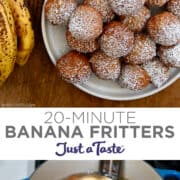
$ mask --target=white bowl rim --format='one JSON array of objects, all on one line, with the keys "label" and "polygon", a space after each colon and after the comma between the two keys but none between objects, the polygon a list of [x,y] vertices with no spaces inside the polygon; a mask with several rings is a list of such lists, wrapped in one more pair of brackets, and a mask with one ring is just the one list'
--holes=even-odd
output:
[{"label": "white bowl rim", "polygon": [[[161,177],[154,168],[150,166],[151,165],[146,162],[142,160],[126,160],[124,161],[132,162],[141,163],[142,164],[147,168],[151,169],[151,171],[153,171],[154,175],[155,173],[160,180],[161,178]],[[41,169],[48,165],[50,161],[51,162],[53,163],[58,160],[49,160],[47,161],[42,164],[31,174],[30,179],[32,179],[37,172]],[[80,162],[85,161],[83,162],[90,161],[97,161],[97,162],[101,160],[71,160],[68,162],[73,161],[82,161]],[[61,162],[65,161],[66,160],[62,160]]]},{"label": "white bowl rim", "polygon": [[[169,81],[159,88],[157,88],[153,90],[146,93],[141,94],[131,97],[126,96],[122,97],[116,97],[100,94],[92,91],[86,88],[79,84],[73,84],[74,86],[87,93],[96,97],[108,100],[119,101],[130,101],[135,100],[142,99],[146,97],[152,96],[152,95],[156,94],[165,89],[171,85],[180,78],[180,72],[176,75]],[[53,64],[56,65],[56,60],[55,60],[53,55],[50,49],[46,35],[45,22],[44,14],[45,14],[44,8],[46,1],[47,0],[45,0],[43,5],[41,17],[41,27],[43,39],[46,50]]]}]

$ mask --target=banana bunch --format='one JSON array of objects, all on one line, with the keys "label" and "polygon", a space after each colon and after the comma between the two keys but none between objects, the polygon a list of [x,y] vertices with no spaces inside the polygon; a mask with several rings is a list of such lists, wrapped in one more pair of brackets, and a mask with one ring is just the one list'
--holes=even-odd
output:
[{"label": "banana bunch", "polygon": [[31,21],[30,22],[31,17],[28,9],[24,1],[25,0],[0,0],[0,85],[2,85],[9,76],[13,70],[14,68],[15,63],[16,63],[21,66],[25,64],[27,61],[34,46],[34,30],[33,32]]}]

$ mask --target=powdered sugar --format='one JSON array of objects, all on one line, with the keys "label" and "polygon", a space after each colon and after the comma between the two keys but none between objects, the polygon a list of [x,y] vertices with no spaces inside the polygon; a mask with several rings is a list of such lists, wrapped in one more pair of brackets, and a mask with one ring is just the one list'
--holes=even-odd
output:
[{"label": "powdered sugar", "polygon": [[84,5],[80,5],[74,12],[71,17],[70,19],[69,26],[69,30],[76,39],[87,41],[95,39],[102,33],[103,27],[103,22],[100,13],[93,8],[89,6]]},{"label": "powdered sugar", "polygon": [[177,17],[170,13],[166,12],[165,12],[152,17],[149,21],[147,27],[150,35],[156,43],[166,46],[171,46],[177,44],[179,41],[180,43],[180,22],[177,18]]},{"label": "powdered sugar", "polygon": [[125,16],[122,22],[125,26],[126,24],[130,30],[134,32],[139,32],[144,28],[147,21],[150,17],[150,10],[144,6],[143,8],[139,10],[136,14],[132,15],[129,15]]},{"label": "powdered sugar", "polygon": [[99,44],[97,40],[87,41],[82,41],[75,39],[72,35],[70,31],[67,31],[66,36],[67,42],[68,44],[72,49],[82,53],[91,53],[93,52],[99,48]]},{"label": "powdered sugar", "polygon": [[102,36],[101,35],[100,44],[101,50],[105,52],[108,56],[115,57],[115,58],[127,55],[132,49],[134,44],[134,33],[130,31],[127,27],[118,22],[111,22],[108,26],[107,24],[107,29],[105,26],[105,30]]},{"label": "powdered sugar", "polygon": [[48,0],[46,4],[46,17],[49,21],[50,23],[55,24],[66,24],[68,21],[72,13],[75,9],[77,6],[77,2],[74,0],[51,0],[53,1]]},{"label": "powdered sugar", "polygon": [[119,78],[121,69],[121,64],[119,59],[117,58],[115,58],[109,57],[102,52],[100,51],[99,51],[95,53],[90,60],[90,61],[92,65],[93,72],[100,78],[106,80],[115,80]]},{"label": "powdered sugar", "polygon": [[120,78],[120,86],[124,88],[127,88],[131,90],[138,91],[136,90],[141,90],[146,87],[149,83],[149,77],[145,71],[137,65],[124,65],[122,68],[122,72]]},{"label": "powdered sugar", "polygon": [[161,59],[165,64],[175,67],[180,67],[180,42],[178,45],[170,47],[160,47],[159,51],[159,55]]},{"label": "powdered sugar", "polygon": [[174,15],[178,16],[178,17],[180,21],[180,0],[169,0],[168,5],[169,6],[167,6],[169,11],[173,13]]},{"label": "powdered sugar", "polygon": [[116,14],[117,13],[119,15],[128,15],[136,13],[138,10],[142,8],[145,2],[145,0],[108,0],[109,2],[109,3]]},{"label": "powdered sugar", "polygon": [[152,60],[152,58],[156,56],[156,44],[152,41],[148,35],[144,34],[139,34],[135,36],[135,44],[133,49],[126,57],[126,62],[133,64],[142,64],[150,60]]},{"label": "powdered sugar", "polygon": [[91,69],[87,57],[74,51],[69,52],[69,53],[62,57],[57,61],[57,65],[58,73],[60,77],[68,82],[73,83],[82,83],[86,82],[89,78],[91,73]]},{"label": "powdered sugar", "polygon": [[151,78],[152,83],[157,87],[161,87],[169,78],[169,68],[162,63],[158,58],[155,58],[151,61],[150,61],[143,65],[143,67],[147,72]]},{"label": "powdered sugar", "polygon": [[[83,3],[74,10],[69,7],[72,12],[64,11],[59,12],[58,7],[54,6],[54,10],[51,13],[51,23],[56,24],[60,22],[63,23],[67,23],[70,15],[71,17],[67,29],[67,34],[71,32],[71,36],[67,36],[67,41],[70,47],[78,52],[87,53],[91,53],[98,49],[100,44],[101,50],[87,56],[73,51],[62,57],[57,63],[57,68],[60,76],[65,80],[71,83],[83,83],[87,81],[91,74],[91,68],[97,77],[106,80],[114,80],[119,79],[120,85],[121,87],[130,89],[134,91],[141,90],[148,86],[150,82],[150,75],[153,84],[157,87],[159,87],[166,83],[169,77],[169,66],[180,67],[179,57],[180,57],[179,45],[180,39],[180,22],[177,17],[167,12],[162,13],[152,18],[147,24],[149,36],[146,34],[140,34],[136,35],[135,40],[133,31],[138,33],[142,31],[150,17],[150,10],[144,6],[144,0],[85,0],[83,5]],[[102,16],[105,23],[111,20],[114,16],[114,13],[106,1],[108,1],[112,4],[118,4],[112,9],[122,12],[121,21],[113,21],[106,25],[105,25],[103,34],[101,35],[103,28]],[[163,44],[162,51],[159,55],[161,59],[152,59],[156,54],[156,44]],[[125,61],[121,62],[129,64],[121,65],[120,57],[123,57]],[[88,57],[92,57],[89,62]],[[59,2],[64,0],[55,0]],[[177,46],[168,46],[178,44]],[[130,65],[132,64],[140,64],[138,65]]]},{"label": "powdered sugar", "polygon": [[115,16],[110,6],[109,5],[107,0],[84,0],[84,2],[83,3],[87,5],[89,5],[96,9],[98,11],[99,11],[102,16],[104,22],[110,22],[114,17]]}]

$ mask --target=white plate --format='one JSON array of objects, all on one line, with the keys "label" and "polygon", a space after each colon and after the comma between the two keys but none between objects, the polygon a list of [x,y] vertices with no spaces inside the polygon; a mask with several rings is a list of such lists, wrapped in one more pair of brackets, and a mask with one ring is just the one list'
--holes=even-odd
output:
[{"label": "white plate", "polygon": [[[179,78],[180,74],[180,70],[174,68],[171,72],[170,77],[167,83],[163,86],[160,88],[156,88],[152,85],[150,85],[145,89],[141,91],[137,92],[136,92],[121,88],[118,84],[114,82],[101,80],[96,77],[93,75],[89,81],[87,83],[83,84],[75,84],[76,88],[77,87],[85,92],[98,97],[111,100],[133,100],[143,98],[154,94],[159,92],[169,86],[173,83]],[[43,39],[45,44],[45,46],[50,57],[50,58],[54,65],[56,64],[56,60],[66,53],[70,50],[66,42],[65,33],[65,29],[67,28],[60,26],[54,26],[49,23],[45,20],[44,11],[44,5],[45,7],[46,0],[45,0],[42,12],[42,15],[41,22]]]},{"label": "white plate", "polygon": [[[63,180],[67,178],[69,176],[76,173],[88,173],[88,171],[95,172],[97,172],[99,168],[99,161],[48,161],[43,165],[34,173],[30,179],[31,180]],[[162,180],[160,176],[148,165],[145,162],[141,161],[126,161],[125,164],[124,172],[125,176],[128,180]]]}]

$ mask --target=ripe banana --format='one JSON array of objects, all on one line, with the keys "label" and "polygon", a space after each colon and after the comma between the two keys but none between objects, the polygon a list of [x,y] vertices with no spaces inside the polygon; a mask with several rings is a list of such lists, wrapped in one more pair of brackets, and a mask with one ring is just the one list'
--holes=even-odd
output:
[{"label": "ripe banana", "polygon": [[26,63],[34,46],[34,32],[32,28],[31,17],[28,9],[24,0],[6,0],[9,2],[15,21],[17,37],[18,37],[18,47],[16,63],[22,66],[23,65]]},{"label": "ripe banana", "polygon": [[0,0],[0,85],[2,85],[9,76],[13,70],[16,59],[17,51],[17,39],[15,31],[15,26],[14,21],[11,10],[7,1],[8,0]]}]

